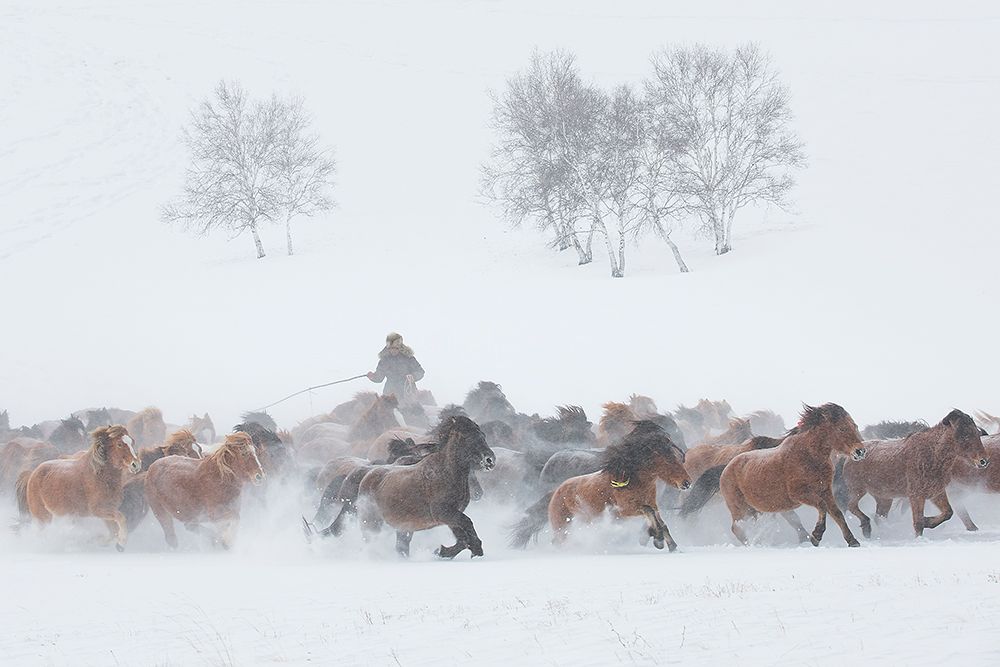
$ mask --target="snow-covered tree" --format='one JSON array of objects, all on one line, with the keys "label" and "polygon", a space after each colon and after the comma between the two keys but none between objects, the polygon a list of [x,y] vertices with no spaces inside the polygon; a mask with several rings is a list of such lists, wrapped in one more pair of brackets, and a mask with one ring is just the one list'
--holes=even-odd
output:
[{"label": "snow-covered tree", "polygon": [[505,218],[516,226],[532,218],[540,229],[551,232],[553,246],[563,250],[573,246],[581,265],[592,261],[592,242],[594,231],[585,202],[581,199],[579,185],[571,165],[580,163],[584,154],[592,150],[592,134],[596,121],[593,92],[581,81],[574,55],[561,51],[545,53],[535,51],[526,70],[509,78],[502,94],[493,96],[494,105],[492,125],[498,135],[491,162],[483,167],[484,194],[501,207]]},{"label": "snow-covered tree", "polygon": [[768,57],[751,43],[729,52],[700,45],[664,50],[653,56],[654,78],[646,83],[646,91],[657,133],[670,137],[675,184],[689,211],[697,215],[703,226],[714,237],[716,254],[728,253],[732,247],[731,229],[736,212],[747,205],[763,202],[783,205],[794,182],[788,170],[805,164],[802,146],[790,127],[791,114],[787,89],[779,80]]},{"label": "snow-covered tree", "polygon": [[287,251],[289,255],[293,254],[291,223],[294,218],[300,215],[308,216],[331,209],[335,205],[330,192],[336,165],[330,152],[321,148],[318,135],[310,131],[311,120],[304,111],[301,100],[296,99],[286,106],[275,167],[279,186],[280,204],[285,221]]}]

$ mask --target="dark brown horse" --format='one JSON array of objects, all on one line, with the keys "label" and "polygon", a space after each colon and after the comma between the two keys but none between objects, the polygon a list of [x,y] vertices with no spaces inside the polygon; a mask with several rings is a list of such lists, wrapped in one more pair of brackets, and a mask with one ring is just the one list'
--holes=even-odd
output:
[{"label": "dark brown horse", "polygon": [[270,475],[279,475],[292,469],[293,463],[289,449],[275,432],[259,423],[251,421],[238,424],[233,428],[233,432],[243,432],[250,436],[261,464],[265,472]]},{"label": "dark brown horse", "polygon": [[[740,523],[745,518],[763,513],[780,513],[797,532],[801,541],[810,540],[814,546],[819,544],[825,531],[827,514],[832,515],[849,546],[859,546],[834,498],[832,490],[834,468],[831,459],[833,452],[839,452],[857,461],[865,458],[866,450],[854,421],[842,406],[830,403],[817,407],[806,406],[797,425],[778,447],[747,452],[737,455],[725,468],[720,479],[720,487],[732,517],[732,533],[745,545],[749,543]],[[817,508],[819,514],[817,523],[811,535],[806,532],[794,510],[803,504]]]},{"label": "dark brown horse", "polygon": [[50,433],[47,439],[49,442],[57,447],[64,453],[75,453],[85,448],[87,444],[87,431],[82,421],[78,418],[71,415],[69,418],[61,420],[57,427]]},{"label": "dark brown horse", "polygon": [[141,465],[131,437],[124,426],[115,425],[95,430],[91,435],[92,444],[89,449],[76,455],[44,462],[30,472],[23,473],[18,479],[16,492],[22,515],[29,515],[43,524],[47,524],[56,516],[91,516],[104,519],[118,551],[124,550],[128,534],[125,516],[120,512],[124,471],[138,473]]},{"label": "dark brown horse", "polygon": [[495,466],[495,457],[478,425],[466,417],[451,417],[440,424],[435,432],[441,449],[410,466],[391,466],[375,468],[365,475],[359,487],[359,507],[364,531],[368,534],[378,531],[384,521],[396,529],[396,549],[403,556],[409,555],[409,545],[413,532],[424,530],[446,524],[455,535],[456,543],[449,547],[441,546],[435,553],[443,558],[452,558],[468,547],[473,556],[483,556],[482,543],[471,520],[464,512],[471,499],[469,477],[474,467],[489,471]]},{"label": "dark brown horse", "polygon": [[528,509],[524,518],[512,529],[511,546],[523,548],[548,520],[559,544],[566,539],[572,520],[591,521],[609,509],[616,518],[643,516],[646,520],[648,537],[652,537],[656,548],[661,549],[666,545],[672,552],[677,546],[659,512],[656,502],[656,479],[683,490],[690,486],[690,479],[684,467],[684,453],[669,439],[664,430],[647,419],[636,423],[625,439],[604,450],[601,469],[593,473],[568,479],[553,492]]},{"label": "dark brown horse", "polygon": [[[988,459],[994,463],[984,469],[963,458],[956,460],[952,473],[952,484],[962,489],[983,491],[994,494],[1000,494],[1000,466],[995,462],[1000,460],[1000,435],[992,435],[983,438],[983,444]],[[955,509],[967,530],[974,531],[978,529],[963,504],[955,503]]]},{"label": "dark brown horse", "polygon": [[178,456],[170,456],[154,462],[146,475],[145,490],[150,508],[162,526],[167,545],[175,549],[178,544],[173,521],[178,520],[190,530],[198,533],[202,520],[222,525],[218,541],[227,549],[232,545],[238,527],[242,487],[247,481],[259,486],[264,480],[265,474],[251,438],[246,432],[236,432],[226,436],[224,443],[214,452],[199,460]]},{"label": "dark brown horse", "polygon": [[[914,531],[917,536],[922,535],[925,528],[934,528],[951,518],[953,511],[946,492],[957,461],[961,459],[980,469],[987,467],[989,460],[981,439],[980,431],[971,416],[955,408],[937,425],[899,440],[873,441],[866,443],[870,454],[862,461],[851,461],[844,464],[843,475],[850,512],[860,519],[864,537],[871,537],[871,519],[860,510],[858,503],[864,495],[869,494],[876,498],[878,515],[885,516],[891,506],[892,499],[904,497],[910,501]],[[924,517],[924,511],[926,500],[931,500],[941,512],[936,517]]]}]

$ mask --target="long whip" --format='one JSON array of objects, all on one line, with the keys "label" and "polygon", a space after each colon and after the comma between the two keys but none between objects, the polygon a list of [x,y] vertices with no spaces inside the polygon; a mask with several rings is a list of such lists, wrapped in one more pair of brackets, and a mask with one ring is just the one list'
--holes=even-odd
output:
[{"label": "long whip", "polygon": [[367,376],[367,373],[355,376],[309,387],[291,394],[279,400],[258,409],[258,411],[262,412],[294,397],[313,390],[347,382],[362,378]]}]

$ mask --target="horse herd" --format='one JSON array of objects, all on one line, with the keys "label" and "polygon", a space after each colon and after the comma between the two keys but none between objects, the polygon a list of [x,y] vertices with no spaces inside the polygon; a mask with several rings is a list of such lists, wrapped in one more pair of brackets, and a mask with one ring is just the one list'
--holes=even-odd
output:
[{"label": "horse herd", "polygon": [[[395,531],[397,552],[408,556],[413,532],[448,525],[456,540],[435,553],[449,559],[468,549],[474,557],[483,555],[483,543],[466,511],[471,501],[527,507],[510,530],[510,545],[524,549],[547,525],[556,544],[563,544],[571,533],[603,516],[643,521],[642,542],[673,551],[677,546],[660,511],[678,509],[682,521],[703,521],[701,510],[720,495],[730,513],[732,535],[747,545],[744,521],[766,513],[781,514],[803,542],[820,543],[830,514],[849,546],[860,546],[843,512],[856,516],[865,538],[872,535],[872,520],[858,504],[866,495],[874,498],[877,517],[886,518],[896,498],[909,502],[916,536],[947,521],[954,514],[948,490],[959,486],[1000,493],[1000,468],[988,465],[1000,449],[1000,437],[983,429],[1000,421],[981,412],[974,417],[955,409],[933,426],[920,422],[883,422],[860,431],[846,409],[833,403],[805,408],[791,430],[769,410],[737,418],[726,401],[700,401],[697,406],[662,414],[649,397],[634,395],[626,402],[607,402],[596,426],[578,406],[561,406],[551,418],[517,412],[496,383],[479,382],[461,404],[437,408],[429,391],[402,407],[395,397],[364,393],[285,432],[265,413],[251,413],[218,443],[210,416],[194,416],[185,427],[169,427],[155,407],[135,413],[109,408],[80,411],[66,419],[12,430],[3,411],[0,415],[0,490],[16,499],[22,526],[33,521],[45,526],[55,517],[96,517],[106,522],[108,542],[124,551],[130,533],[150,512],[161,526],[167,546],[177,548],[176,522],[227,549],[235,542],[241,510],[254,511],[269,502],[263,491],[275,485],[313,515],[301,523],[308,539],[340,536],[354,520],[367,540],[387,526]],[[804,504],[818,510],[816,526],[807,532],[795,510]],[[955,508],[968,531],[978,528],[960,503]],[[937,516],[924,516],[928,499],[939,509]]]}]

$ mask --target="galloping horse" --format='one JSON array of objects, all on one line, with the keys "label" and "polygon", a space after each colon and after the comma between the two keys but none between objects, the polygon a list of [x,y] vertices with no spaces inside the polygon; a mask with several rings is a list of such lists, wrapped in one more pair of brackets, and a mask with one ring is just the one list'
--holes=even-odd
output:
[{"label": "galloping horse", "polygon": [[[989,461],[981,439],[981,434],[972,417],[954,408],[941,422],[933,427],[912,434],[901,440],[873,441],[866,443],[869,454],[863,461],[848,462],[844,465],[843,479],[847,489],[849,510],[861,520],[862,531],[865,537],[871,536],[871,519],[859,509],[858,502],[867,493],[876,499],[879,516],[886,516],[893,498],[904,497],[909,498],[915,535],[921,536],[925,528],[934,528],[951,518],[953,511],[946,492],[957,461],[962,459],[979,469],[986,468]],[[924,508],[927,500],[931,500],[941,513],[934,517],[924,517]]]},{"label": "galloping horse", "polygon": [[197,532],[200,528],[199,522],[205,520],[223,524],[219,542],[227,549],[232,545],[239,522],[241,490],[247,480],[258,486],[264,481],[265,474],[250,436],[242,431],[226,435],[224,443],[214,452],[199,460],[178,456],[170,456],[154,462],[146,475],[145,490],[150,508],[162,526],[166,542],[173,549],[178,545],[173,523],[175,519],[182,522],[190,530]]},{"label": "galloping horse", "polygon": [[659,513],[656,502],[656,480],[660,479],[676,488],[685,489],[690,486],[690,480],[684,466],[684,453],[669,439],[664,430],[650,421],[644,420],[635,423],[633,430],[622,441],[605,449],[600,471],[567,479],[554,491],[527,510],[526,515],[511,531],[511,545],[523,549],[534,535],[540,531],[547,519],[558,543],[564,542],[572,519],[592,520],[609,508],[617,518],[644,516],[648,524],[647,532],[658,549],[668,546],[672,552],[677,546]]},{"label": "galloping horse", "polygon": [[453,558],[468,547],[473,556],[483,556],[482,543],[471,520],[464,512],[471,499],[470,474],[474,465],[488,471],[495,466],[495,456],[478,426],[467,417],[456,416],[444,420],[436,429],[436,438],[441,445],[440,449],[411,466],[394,466],[376,467],[365,475],[359,486],[359,506],[363,528],[367,535],[379,530],[384,522],[396,529],[396,550],[407,557],[413,532],[429,529],[439,525],[447,525],[455,535],[456,543],[449,547],[442,546],[434,553],[443,558]]},{"label": "galloping horse", "polygon": [[[725,468],[720,479],[720,487],[732,517],[731,530],[742,544],[749,544],[740,523],[744,518],[766,512],[780,513],[797,532],[801,541],[808,540],[817,547],[825,531],[827,513],[831,514],[842,531],[845,541],[852,547],[859,546],[833,496],[832,487],[834,472],[831,456],[835,450],[860,461],[865,458],[866,451],[855,422],[840,405],[829,403],[818,407],[806,406],[797,425],[778,447],[747,452],[737,455]],[[806,532],[794,510],[801,505],[810,505],[819,511],[817,523],[811,535]]]},{"label": "galloping horse", "polygon": [[141,465],[133,440],[124,426],[116,425],[96,429],[91,435],[92,444],[89,449],[74,456],[46,461],[30,472],[25,472],[18,478],[16,492],[22,516],[29,514],[43,524],[49,523],[53,517],[62,515],[91,516],[104,519],[118,550],[123,552],[128,533],[125,516],[119,510],[122,500],[123,472],[139,473]]}]

